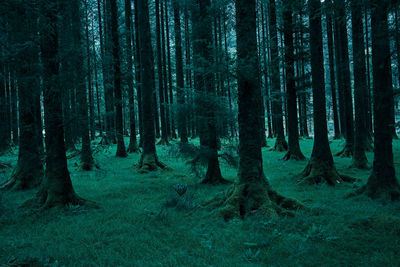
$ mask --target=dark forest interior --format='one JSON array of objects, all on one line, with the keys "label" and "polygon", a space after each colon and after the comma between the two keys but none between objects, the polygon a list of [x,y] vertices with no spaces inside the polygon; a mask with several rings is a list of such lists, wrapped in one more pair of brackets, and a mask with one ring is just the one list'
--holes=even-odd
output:
[{"label": "dark forest interior", "polygon": [[400,266],[400,185],[396,175],[400,170],[400,0],[30,0],[0,0],[0,266]]}]

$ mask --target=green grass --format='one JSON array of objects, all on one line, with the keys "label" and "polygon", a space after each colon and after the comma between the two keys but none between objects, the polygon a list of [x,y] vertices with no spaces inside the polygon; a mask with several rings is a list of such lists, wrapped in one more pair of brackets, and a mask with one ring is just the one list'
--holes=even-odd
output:
[{"label": "green grass", "polygon": [[[226,190],[227,186],[201,186],[182,159],[170,158],[167,147],[158,147],[158,153],[161,160],[171,166],[174,171],[153,173],[142,175],[138,174],[133,165],[139,161],[139,155],[131,154],[125,159],[114,158],[115,148],[95,154],[96,161],[102,168],[89,172],[78,171],[76,166],[77,158],[69,160],[69,167],[74,188],[81,197],[95,201],[102,207],[98,210],[87,210],[83,207],[70,207],[64,212],[53,211],[39,216],[23,214],[17,207],[27,199],[33,197],[35,192],[1,192],[0,207],[0,266],[13,259],[34,259],[49,266],[400,266],[400,205],[396,203],[379,203],[364,197],[345,199],[346,195],[354,190],[354,184],[344,184],[332,187],[326,185],[308,186],[298,186],[292,175],[300,173],[307,162],[284,162],[279,160],[284,154],[263,149],[265,173],[273,187],[282,194],[302,201],[311,211],[300,211],[293,217],[273,219],[254,216],[243,220],[225,222],[209,211],[198,207],[205,201]],[[370,172],[350,169],[351,159],[334,158],[339,172],[361,179],[358,184],[365,183]],[[189,187],[185,197],[177,207],[166,207],[177,195],[173,189],[175,183],[187,183]],[[236,170],[222,163],[222,171],[225,178],[235,180]],[[312,149],[313,140],[305,140],[300,142],[304,154],[309,157]],[[333,141],[331,148],[334,153],[340,150],[343,141]],[[395,160],[400,156],[400,141],[394,141]],[[9,154],[1,159],[16,162],[16,155]],[[0,182],[10,176],[10,170],[0,175]],[[372,161],[372,153],[368,153],[368,159]]]}]

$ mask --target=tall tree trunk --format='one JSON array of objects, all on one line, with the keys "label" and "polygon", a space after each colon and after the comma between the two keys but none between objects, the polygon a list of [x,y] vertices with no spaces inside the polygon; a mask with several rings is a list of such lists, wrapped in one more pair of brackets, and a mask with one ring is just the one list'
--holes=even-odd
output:
[{"label": "tall tree trunk", "polygon": [[165,105],[164,106],[165,114],[166,132],[165,137],[166,135],[167,144],[171,134],[170,107],[169,103],[170,104],[168,84],[167,63],[166,41],[165,30],[165,24],[164,9],[163,0],[160,5],[160,18],[161,26],[160,24],[161,30],[161,44],[162,66],[162,70],[164,101]]},{"label": "tall tree trunk", "polygon": [[395,174],[395,170],[393,161],[392,138],[392,122],[390,100],[393,96],[391,68],[390,45],[388,21],[388,12],[389,0],[371,0],[372,55],[373,77],[374,113],[374,156],[373,169],[366,185],[357,190],[355,194],[365,194],[372,198],[380,198],[392,200],[396,200],[400,199],[400,186]]},{"label": "tall tree trunk", "polygon": [[89,108],[89,114],[90,114],[89,118],[90,140],[94,140],[96,135],[95,130],[94,106],[93,91],[92,69],[91,64],[90,40],[89,37],[89,18],[88,11],[89,7],[87,1],[88,0],[85,0],[84,5],[85,3],[85,26],[86,40],[86,44],[87,70],[86,71],[87,75],[89,104],[88,102]]},{"label": "tall tree trunk", "polygon": [[284,158],[286,160],[292,159],[293,160],[306,160],[300,149],[299,140],[298,120],[297,113],[297,102],[294,65],[294,57],[293,34],[293,30],[292,3],[293,2],[289,1],[284,4],[283,18],[284,28],[284,33],[285,55],[284,54],[285,61],[286,77],[287,99],[287,108],[288,114],[287,118],[288,122],[288,151]]},{"label": "tall tree trunk", "polygon": [[239,182],[228,191],[226,197],[222,199],[217,199],[212,204],[218,207],[222,206],[219,211],[223,218],[227,220],[237,217],[241,218],[257,212],[265,216],[274,217],[280,214],[284,214],[286,209],[297,209],[302,206],[296,201],[284,197],[273,191],[266,178],[263,171],[260,133],[259,135],[260,121],[257,117],[259,115],[258,102],[261,95],[259,76],[257,59],[256,15],[256,5],[255,0],[236,0],[236,17],[238,65],[239,129],[239,155],[240,159],[238,172]]},{"label": "tall tree trunk", "polygon": [[155,4],[156,20],[156,40],[157,62],[158,83],[160,108],[161,128],[161,139],[159,144],[168,144],[168,139],[167,124],[166,120],[167,118],[166,113],[165,86],[164,81],[167,79],[164,79],[162,56],[162,54],[161,33],[160,19],[163,17],[160,18],[160,1],[156,0]]},{"label": "tall tree trunk", "polygon": [[141,77],[141,65],[140,52],[139,31],[139,27],[137,5],[137,1],[135,0],[134,3],[134,14],[135,36],[135,82],[137,92],[138,106],[139,131],[140,137],[139,143],[139,147],[142,147],[143,141],[143,134],[142,103],[142,97],[141,93],[142,89],[141,82],[142,84]]},{"label": "tall tree trunk", "polygon": [[[0,186],[3,189],[23,190],[35,188],[40,185],[44,172],[40,148],[35,140],[38,140],[37,131],[37,121],[35,117],[34,105],[39,104],[32,100],[33,95],[40,93],[39,50],[36,44],[37,40],[36,29],[37,31],[37,14],[33,12],[31,4],[15,4],[8,15],[16,17],[25,17],[24,24],[19,21],[11,23],[11,28],[14,33],[12,43],[16,47],[21,47],[12,62],[15,69],[15,74],[18,79],[18,94],[20,127],[20,133],[18,157],[18,162],[9,181]],[[31,42],[27,42],[27,40],[35,40]]]},{"label": "tall tree trunk", "polygon": [[216,97],[217,97],[215,89],[215,77],[212,69],[214,64],[213,60],[212,41],[212,21],[210,12],[211,6],[210,0],[197,0],[193,8],[193,15],[196,19],[193,19],[193,34],[196,38],[194,51],[196,59],[196,68],[200,69],[196,78],[196,82],[199,86],[198,89],[202,95],[202,99],[197,98],[197,106],[204,110],[201,115],[203,120],[202,126],[203,136],[199,137],[205,139],[201,148],[206,150],[207,160],[207,170],[206,175],[202,182],[205,184],[219,184],[228,182],[222,178],[222,176],[220,169],[218,155],[218,143],[216,119],[216,107],[214,102]]},{"label": "tall tree trunk", "polygon": [[17,98],[17,86],[15,74],[15,71],[13,70],[10,75],[10,82],[11,102],[11,112],[12,132],[12,140],[15,145],[19,145],[19,131],[18,133],[19,125],[18,115]]},{"label": "tall tree trunk", "polygon": [[172,77],[171,56],[170,38],[169,25],[169,24],[168,1],[165,1],[165,24],[166,32],[165,30],[166,38],[167,60],[167,65],[168,69],[167,73],[168,79],[168,86],[169,102],[170,106],[169,109],[170,115],[170,119],[171,137],[175,139],[177,138],[175,128],[176,130],[175,124],[175,120],[173,106],[174,102],[173,91]]},{"label": "tall tree trunk", "polygon": [[133,62],[132,57],[133,55],[132,44],[134,40],[132,40],[133,33],[132,30],[132,15],[131,0],[125,0],[125,16],[126,36],[125,34],[126,42],[127,66],[127,73],[126,77],[128,86],[127,90],[128,90],[129,105],[130,137],[129,145],[127,151],[132,153],[133,152],[135,153],[139,151],[136,138],[136,134],[135,111],[134,93],[133,78]]},{"label": "tall tree trunk", "polygon": [[306,184],[313,184],[323,182],[332,185],[346,181],[351,181],[352,179],[348,177],[339,175],[334,165],[333,159],[329,145],[326,115],[326,100],[325,91],[324,68],[321,16],[321,4],[320,0],[308,0],[310,27],[310,40],[311,62],[312,79],[313,101],[314,131],[314,144],[312,154],[308,164],[302,173],[299,182]]},{"label": "tall tree trunk", "polygon": [[180,4],[177,0],[173,0],[174,21],[175,39],[175,50],[176,72],[176,86],[178,102],[177,116],[178,120],[178,132],[182,143],[188,143],[187,131],[186,108],[185,102],[184,81],[183,62],[182,43],[181,29],[180,8]]},{"label": "tall tree trunk", "polygon": [[262,1],[261,4],[261,11],[262,43],[262,48],[263,66],[264,64],[263,71],[265,91],[266,112],[268,129],[268,137],[272,139],[272,127],[271,120],[270,101],[269,87],[268,68],[269,62],[267,59],[267,44],[268,40],[267,39],[266,28],[267,26],[265,20],[264,5],[265,5]]},{"label": "tall tree trunk", "polygon": [[116,115],[116,124],[117,142],[117,146],[116,157],[126,157],[127,155],[124,142],[122,105],[123,101],[122,95],[121,76],[121,63],[120,56],[121,56],[119,40],[118,23],[118,17],[117,0],[110,0],[111,22],[111,28],[113,48],[113,60],[114,82],[115,103]]},{"label": "tall tree trunk", "polygon": [[151,36],[149,16],[148,0],[137,0],[137,15],[138,27],[135,29],[138,30],[139,36],[141,72],[142,89],[141,95],[142,99],[143,139],[143,150],[138,167],[139,167],[139,171],[144,173],[155,170],[159,168],[166,168],[166,166],[159,161],[156,152],[155,144],[154,115],[154,99],[153,97],[155,89],[154,76],[154,60],[151,42]]},{"label": "tall tree trunk", "polygon": [[343,100],[345,128],[345,135],[346,143],[342,151],[337,154],[338,156],[347,157],[352,157],[354,150],[354,129],[353,108],[351,87],[350,72],[348,48],[348,42],[346,11],[345,4],[344,0],[334,0],[335,8],[336,21],[335,21],[337,29],[338,35],[337,48],[339,52],[339,57],[336,62],[338,66],[338,71],[337,73],[340,78],[338,80],[339,91],[341,91],[343,96]]},{"label": "tall tree trunk", "polygon": [[46,133],[45,137],[46,149],[46,167],[45,176],[37,196],[42,209],[50,208],[55,206],[76,205],[80,205],[85,204],[85,201],[76,195],[73,189],[67,165],[67,161],[65,149],[62,115],[61,94],[59,83],[58,41],[58,33],[59,1],[55,1],[51,3],[47,1],[41,1],[41,21],[40,25],[46,25],[41,31],[41,54],[44,73],[43,74],[44,102],[45,126]]},{"label": "tall tree trunk", "polygon": [[334,123],[334,139],[340,139],[341,135],[339,120],[337,103],[336,92],[336,81],[334,65],[334,53],[333,36],[333,32],[332,15],[333,9],[331,0],[327,0],[325,3],[327,8],[326,15],[326,19],[327,37],[328,43],[329,65],[330,82],[331,92],[332,104],[332,108]]},{"label": "tall tree trunk", "polygon": [[269,23],[271,50],[271,57],[272,65],[270,71],[271,71],[272,87],[271,93],[272,105],[272,115],[275,121],[274,126],[275,126],[274,130],[276,134],[276,142],[272,150],[277,151],[286,151],[288,148],[288,146],[284,136],[283,120],[282,107],[282,99],[280,85],[281,84],[280,77],[280,73],[278,43],[277,24],[276,9],[276,5],[275,0],[269,0],[270,5],[269,8]]},{"label": "tall tree trunk", "polygon": [[81,155],[81,168],[84,170],[91,170],[93,166],[93,161],[91,149],[89,127],[87,92],[84,71],[84,44],[82,30],[83,30],[81,20],[81,10],[80,3],[76,1],[71,2],[69,7],[64,10],[63,14],[70,12],[72,19],[72,48],[74,52],[73,60],[75,69],[76,85],[78,103],[79,125],[79,131],[82,142]]},{"label": "tall tree trunk", "polygon": [[365,59],[365,49],[363,37],[362,7],[362,0],[351,0],[352,30],[353,55],[354,67],[354,84],[355,116],[355,142],[354,147],[353,162],[352,166],[358,168],[363,169],[367,168],[367,159],[365,153],[366,148],[369,143],[368,142],[366,119],[366,113],[367,107],[366,103],[367,95],[366,70]]}]

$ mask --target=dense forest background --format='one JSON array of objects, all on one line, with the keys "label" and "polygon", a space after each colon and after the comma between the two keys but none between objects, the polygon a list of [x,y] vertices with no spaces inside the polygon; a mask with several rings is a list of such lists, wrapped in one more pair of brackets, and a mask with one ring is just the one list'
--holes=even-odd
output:
[{"label": "dense forest background", "polygon": [[3,0],[0,5],[0,212],[0,264],[7,266],[126,266],[260,266],[399,265],[400,227],[400,187],[396,174],[400,152],[399,134],[400,50],[400,0],[73,0]]}]

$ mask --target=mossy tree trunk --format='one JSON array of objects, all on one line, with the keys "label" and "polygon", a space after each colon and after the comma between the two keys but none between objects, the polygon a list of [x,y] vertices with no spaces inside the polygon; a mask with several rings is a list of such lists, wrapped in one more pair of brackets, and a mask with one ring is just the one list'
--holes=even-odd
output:
[{"label": "mossy tree trunk", "polygon": [[288,119],[288,151],[283,159],[288,160],[305,160],[305,158],[301,151],[299,143],[298,116],[297,118],[297,105],[296,86],[295,82],[294,61],[293,33],[292,1],[286,1],[284,5],[283,17],[284,23],[285,64],[286,70],[287,103]]},{"label": "mossy tree trunk", "polygon": [[313,99],[314,121],[314,134],[315,136],[312,154],[308,164],[302,173],[299,182],[306,184],[311,184],[325,182],[331,186],[344,181],[351,181],[352,179],[348,177],[339,175],[334,165],[333,159],[329,145],[326,115],[326,100],[325,91],[324,68],[321,16],[321,4],[320,0],[309,0],[308,5],[309,9],[310,29],[310,41],[311,61],[312,81]]},{"label": "mossy tree trunk", "polygon": [[257,116],[259,112],[257,104],[261,95],[259,79],[258,65],[257,52],[256,21],[256,5],[255,0],[236,0],[236,14],[237,24],[236,28],[237,36],[238,66],[239,140],[239,153],[240,159],[238,175],[240,181],[229,189],[225,197],[213,200],[210,204],[213,207],[217,207],[219,212],[226,221],[236,217],[243,218],[254,213],[261,213],[269,217],[273,217],[278,215],[284,213],[286,209],[296,209],[302,207],[298,202],[281,196],[272,190],[264,174],[261,149],[261,140],[259,132],[260,126],[259,120]]},{"label": "mossy tree trunk", "polygon": [[395,170],[393,162],[392,139],[392,118],[390,115],[392,111],[390,100],[393,96],[391,68],[390,46],[388,22],[388,14],[389,0],[371,0],[372,49],[373,83],[374,109],[374,136],[375,140],[374,147],[374,156],[373,169],[366,185],[359,189],[355,194],[364,194],[372,198],[382,198],[388,200],[398,200],[400,197],[400,186],[395,174]]}]

